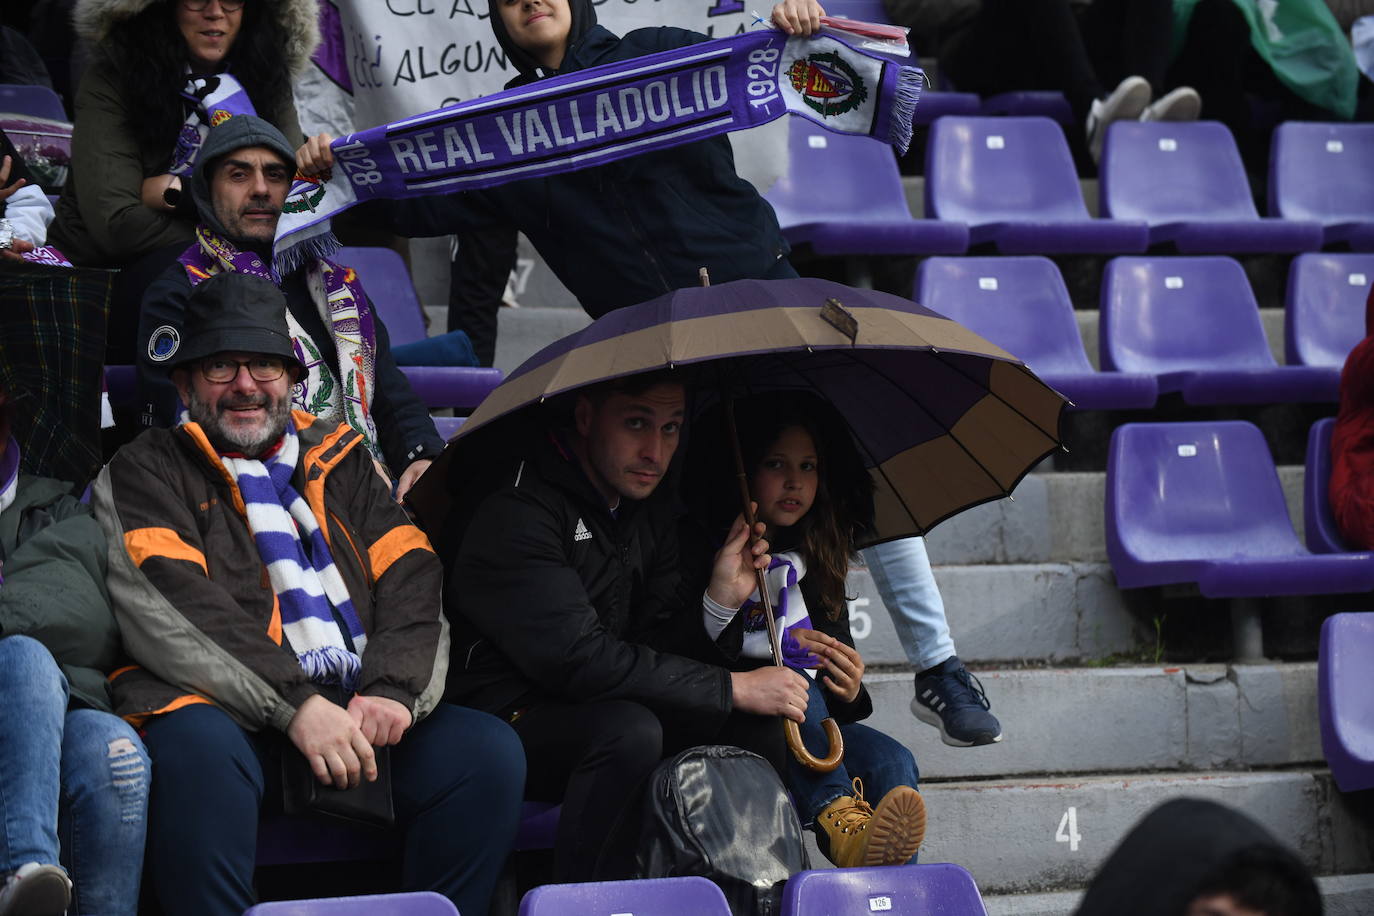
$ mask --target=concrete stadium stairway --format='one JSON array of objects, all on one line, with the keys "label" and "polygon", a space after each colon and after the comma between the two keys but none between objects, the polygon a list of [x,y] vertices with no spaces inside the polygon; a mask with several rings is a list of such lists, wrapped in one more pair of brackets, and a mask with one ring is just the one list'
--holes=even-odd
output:
[{"label": "concrete stadium stairway", "polygon": [[[1071,913],[1081,889],[1131,826],[1155,805],[1181,794],[1209,798],[1244,810],[1292,845],[1323,882],[1329,912],[1374,912],[1374,809],[1369,798],[1347,798],[1337,790],[1323,764],[1317,720],[1316,663],[1308,661],[1247,665],[1120,662],[1120,658],[1151,658],[1157,649],[1154,627],[1115,587],[1102,538],[1104,473],[1040,471],[1025,478],[1012,500],[975,508],[938,527],[927,540],[958,651],[979,677],[1005,730],[1002,744],[960,750],[941,745],[937,732],[909,715],[912,680],[891,622],[866,574],[857,572],[851,585],[859,594],[851,613],[867,663],[889,669],[865,675],[877,709],[870,723],[899,739],[916,753],[931,821],[922,861],[956,861],[974,873],[992,914]],[[1280,469],[1291,510],[1301,526],[1301,467]],[[1187,647],[1161,646],[1174,656]]]}]

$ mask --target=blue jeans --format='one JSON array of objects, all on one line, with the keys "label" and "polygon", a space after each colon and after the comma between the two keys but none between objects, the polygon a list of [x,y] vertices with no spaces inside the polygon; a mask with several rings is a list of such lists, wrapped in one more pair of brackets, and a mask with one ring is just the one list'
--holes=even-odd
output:
[{"label": "blue jeans", "polygon": [[[248,733],[221,709],[198,703],[153,719],[146,728],[147,745],[157,768],[150,805],[149,876],[165,912],[220,916],[239,916],[255,902],[252,884],[259,816],[262,807],[281,811],[280,754],[297,752],[288,739],[276,732]],[[401,882],[404,891],[431,890],[448,897],[463,914],[484,914],[517,830],[525,779],[525,758],[519,739],[508,725],[485,713],[442,703],[391,748],[393,804],[403,840]]]},{"label": "blue jeans", "polygon": [[[874,805],[892,788],[902,785],[917,787],[919,775],[914,757],[906,747],[884,733],[860,723],[840,725],[845,747],[843,762],[831,773],[819,773],[801,766],[789,752],[787,759],[787,785],[802,816],[803,824],[808,827],[826,806],[836,799],[853,793],[852,778],[862,779],[865,799]],[[808,677],[810,683],[805,721],[800,727],[801,736],[808,749],[818,757],[827,756],[828,749],[822,723],[827,714],[823,689],[817,681]]]},{"label": "blue jeans", "polygon": [[943,602],[933,576],[923,539],[918,537],[908,537],[865,549],[862,553],[882,600],[890,615],[900,642],[909,661],[919,672],[935,666],[955,655],[955,647],[950,635]]},{"label": "blue jeans", "polygon": [[136,915],[144,849],[150,765],[144,747],[133,729],[114,715],[90,709],[68,710],[68,683],[47,648],[30,637],[18,635],[0,639],[0,771],[0,812],[4,832],[0,842],[0,870],[11,871],[28,862],[63,865],[75,882],[71,914]]}]

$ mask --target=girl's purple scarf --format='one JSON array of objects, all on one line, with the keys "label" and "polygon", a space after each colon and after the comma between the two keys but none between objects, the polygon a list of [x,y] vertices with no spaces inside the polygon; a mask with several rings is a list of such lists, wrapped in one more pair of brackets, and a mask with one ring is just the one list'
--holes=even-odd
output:
[{"label": "girl's purple scarf", "polygon": [[789,113],[803,116],[830,130],[872,137],[906,151],[923,76],[921,71],[862,51],[835,37],[792,38],[768,28],[610,64],[549,79],[339,138],[331,145],[337,163],[328,181],[297,181],[291,189],[277,230],[277,264],[285,272],[318,249],[330,217],[365,199],[424,196],[496,186],[510,181],[556,175],[763,124]]}]

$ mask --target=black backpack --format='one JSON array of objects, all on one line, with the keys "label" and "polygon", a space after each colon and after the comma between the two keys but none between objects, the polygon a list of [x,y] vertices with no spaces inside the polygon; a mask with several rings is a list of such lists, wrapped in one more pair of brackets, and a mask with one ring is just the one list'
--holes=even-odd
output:
[{"label": "black backpack", "polygon": [[734,746],[696,746],[661,763],[648,779],[638,817],[624,820],[617,831],[620,844],[631,843],[633,877],[650,878],[695,875],[711,879],[722,889],[734,916],[775,916],[780,910],[781,888],[788,877],[809,867],[801,825],[787,792],[774,769],[764,758]]}]

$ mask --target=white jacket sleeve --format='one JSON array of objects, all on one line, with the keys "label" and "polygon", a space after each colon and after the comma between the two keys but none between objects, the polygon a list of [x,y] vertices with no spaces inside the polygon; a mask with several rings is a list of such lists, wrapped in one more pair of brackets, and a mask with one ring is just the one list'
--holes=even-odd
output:
[{"label": "white jacket sleeve", "polygon": [[45,245],[47,228],[55,216],[53,207],[40,187],[36,185],[25,185],[8,198],[4,206],[4,217],[10,221],[16,238],[22,239],[39,247]]}]

